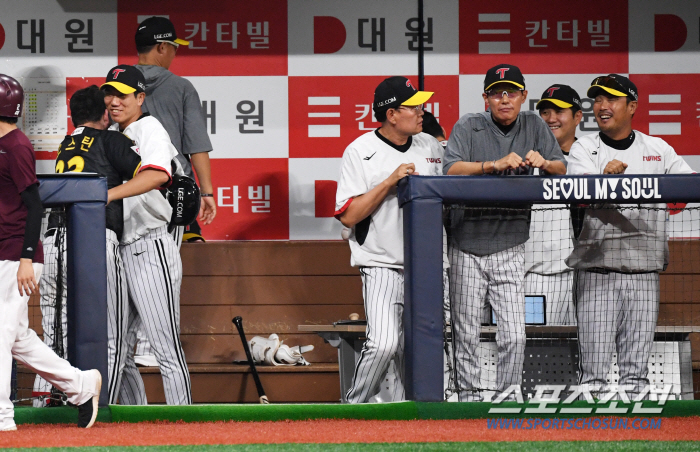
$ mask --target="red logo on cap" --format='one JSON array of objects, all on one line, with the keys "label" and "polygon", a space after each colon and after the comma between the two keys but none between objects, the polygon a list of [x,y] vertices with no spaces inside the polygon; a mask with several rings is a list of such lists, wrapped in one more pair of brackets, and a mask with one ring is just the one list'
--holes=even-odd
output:
[{"label": "red logo on cap", "polygon": [[415,89],[412,85],[410,80],[408,79],[407,78],[406,85],[406,86],[414,89],[415,91]]},{"label": "red logo on cap", "polygon": [[113,79],[117,79],[117,78],[120,73],[125,72],[125,69],[115,69],[112,71],[113,77]]},{"label": "red logo on cap", "polygon": [[500,79],[504,79],[505,75],[505,72],[509,70],[509,68],[500,68],[495,71],[496,73],[496,74],[500,75]]},{"label": "red logo on cap", "polygon": [[547,93],[548,97],[552,97],[554,92],[555,91],[559,89],[558,87],[550,87],[547,91]]}]

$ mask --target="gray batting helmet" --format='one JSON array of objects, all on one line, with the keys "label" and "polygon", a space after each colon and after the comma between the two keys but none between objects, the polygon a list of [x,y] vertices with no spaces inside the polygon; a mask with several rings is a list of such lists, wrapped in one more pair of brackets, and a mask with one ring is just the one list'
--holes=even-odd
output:
[{"label": "gray batting helmet", "polygon": [[4,74],[0,74],[0,116],[5,117],[20,117],[22,114],[24,95],[23,87],[13,78]]},{"label": "gray batting helmet", "polygon": [[188,176],[173,175],[173,180],[171,185],[168,189],[168,200],[173,209],[170,224],[172,226],[186,226],[194,222],[199,212],[201,200],[199,188],[194,180]]}]

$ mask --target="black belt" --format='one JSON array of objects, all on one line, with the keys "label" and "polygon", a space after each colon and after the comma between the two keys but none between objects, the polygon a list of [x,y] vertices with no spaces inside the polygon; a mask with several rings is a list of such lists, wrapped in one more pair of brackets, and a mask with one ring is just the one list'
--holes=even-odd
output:
[{"label": "black belt", "polygon": [[598,267],[591,267],[584,270],[591,273],[604,274],[608,274],[612,273],[623,274],[640,274],[659,273],[656,271],[644,271],[630,272],[626,272]]}]

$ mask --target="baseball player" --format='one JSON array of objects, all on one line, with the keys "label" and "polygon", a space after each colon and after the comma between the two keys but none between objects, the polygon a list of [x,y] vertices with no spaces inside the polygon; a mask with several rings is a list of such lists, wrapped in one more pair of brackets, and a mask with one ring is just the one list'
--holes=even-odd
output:
[{"label": "baseball player", "polygon": [[422,132],[422,106],[434,93],[416,90],[406,77],[389,77],[380,83],[375,90],[373,108],[375,116],[381,127],[358,138],[347,147],[342,158],[341,173],[336,196],[336,217],[347,227],[352,229],[349,239],[352,265],[360,268],[363,285],[363,294],[367,323],[367,338],[355,368],[352,387],[347,394],[348,403],[365,403],[378,392],[380,384],[393,358],[398,373],[393,401],[405,399],[403,384],[403,323],[404,284],[403,227],[402,212],[398,205],[396,187],[399,180],[411,174],[438,175],[441,169],[442,149],[435,139]]},{"label": "baseball player", "polygon": [[[448,223],[452,318],[457,389],[460,401],[482,401],[478,352],[483,305],[489,302],[495,314],[497,323],[498,358],[496,390],[500,392],[521,383],[525,341],[525,320],[523,287],[524,267],[524,243],[528,240],[529,212],[514,212],[494,208],[486,211],[452,210]],[[487,108],[486,112],[463,115],[452,130],[447,146],[443,170],[445,174],[477,176],[491,174],[503,176],[533,173],[536,168],[546,175],[565,174],[565,160],[555,138],[545,123],[536,113],[520,110],[527,97],[524,77],[517,66],[502,64],[488,70],[485,77],[483,98]]]},{"label": "baseball player", "polygon": [[[108,308],[109,380],[110,403],[116,403],[120,379],[117,369],[118,355],[126,353],[125,339],[128,315],[127,288],[121,256],[118,248],[123,230],[123,208],[121,199],[126,196],[132,196],[147,192],[168,182],[168,177],[164,172],[146,168],[141,172],[141,159],[132,140],[119,132],[106,130],[109,123],[109,116],[105,104],[103,91],[94,85],[76,92],[70,99],[71,120],[76,128],[71,135],[65,137],[59,148],[55,169],[57,173],[74,172],[91,172],[107,177],[109,203],[106,208]],[[54,337],[52,321],[56,314],[52,302],[49,306],[42,302],[42,322],[45,332],[45,341],[50,347],[58,338]],[[50,394],[50,387],[37,375],[33,396]],[[58,252],[53,234],[44,241],[48,255],[54,258]],[[42,285],[46,280],[47,286],[52,287],[57,275],[45,271],[42,275]],[[128,185],[112,190],[125,180],[132,180]],[[59,236],[66,231],[54,230]],[[53,266],[54,273],[57,268]]]},{"label": "baseball player", "polygon": [[[182,275],[182,266],[178,250],[174,240],[167,230],[173,209],[163,195],[154,189],[141,195],[124,199],[124,228],[120,249],[125,268],[129,297],[129,319],[127,340],[127,355],[122,364],[132,377],[127,384],[122,384],[119,394],[120,404],[147,404],[143,382],[133,360],[133,349],[138,328],[143,324],[161,370],[167,404],[191,404],[191,386],[189,374],[179,335],[180,327],[179,294]],[[140,111],[145,98],[145,80],[142,73],[133,66],[121,65],[111,69],[102,88],[105,92],[105,102],[111,116],[115,123],[112,127],[119,130],[134,141],[139,148],[143,169],[149,168],[163,172],[170,179],[177,152],[171,142],[168,134],[157,119]]]},{"label": "baseball player", "polygon": [[[627,395],[636,396],[648,385],[648,365],[659,309],[659,273],[668,265],[668,252],[665,204],[648,205],[657,209],[587,209],[580,234],[566,263],[577,271],[576,306],[580,359],[579,383],[587,386],[593,395],[604,390],[614,351],[618,353],[619,385],[634,388]],[[688,174],[693,172],[686,162],[663,140],[632,129],[632,119],[638,104],[638,89],[628,78],[617,74],[595,77],[587,93],[594,101],[593,110],[601,133],[584,136],[572,145],[569,160],[569,174]]]},{"label": "baseball player", "polygon": [[[573,270],[563,262],[573,249],[570,214],[568,210],[560,209],[552,210],[552,206],[542,205],[534,205],[532,211],[530,230],[530,238],[525,245],[525,269],[524,290],[526,295],[545,295],[546,321],[547,325],[575,325],[575,318],[572,293]],[[541,118],[545,121],[554,135],[565,157],[569,155],[569,149],[576,139],[575,132],[582,118],[581,101],[577,92],[568,85],[555,84],[545,90],[536,106]]]},{"label": "baseball player", "polygon": [[[161,122],[178,152],[177,158],[187,175],[194,180],[193,167],[196,171],[201,190],[202,201],[199,218],[206,225],[212,222],[216,214],[216,205],[213,195],[209,155],[212,150],[212,146],[206,130],[206,123],[198,93],[190,81],[170,72],[169,68],[176,55],[179,45],[187,46],[189,42],[178,38],[173,23],[166,17],[154,16],[143,20],[136,31],[135,42],[139,60],[136,66],[144,75],[146,82],[146,99],[142,108]],[[191,225],[183,227],[171,227],[178,247],[183,240],[189,242],[204,241],[199,224],[196,219]],[[138,334],[138,340],[135,359],[139,365],[157,365],[145,335],[141,328]]]},{"label": "baseball player", "polygon": [[38,188],[33,147],[28,139],[17,127],[17,119],[21,116],[24,97],[23,89],[14,78],[0,73],[0,194],[0,289],[0,400],[0,431],[17,430],[14,420],[14,408],[10,398],[12,357],[43,377],[66,394],[69,402],[79,407],[79,426],[88,428],[93,425],[96,418],[102,377],[98,370],[81,371],[59,357],[39,339],[35,332],[28,328],[28,299],[38,288],[37,280],[42,273],[43,251],[39,240],[43,210]]}]

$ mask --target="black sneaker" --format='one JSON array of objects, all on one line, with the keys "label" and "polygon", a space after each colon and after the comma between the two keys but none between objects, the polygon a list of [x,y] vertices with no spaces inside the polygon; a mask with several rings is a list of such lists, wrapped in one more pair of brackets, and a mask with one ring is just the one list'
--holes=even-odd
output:
[{"label": "black sneaker", "polygon": [[102,379],[101,375],[98,370],[94,369],[87,372],[96,373],[95,382],[94,395],[86,402],[78,406],[78,426],[82,428],[88,428],[92,427],[96,419],[98,411],[98,404],[100,395]]}]

